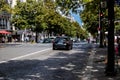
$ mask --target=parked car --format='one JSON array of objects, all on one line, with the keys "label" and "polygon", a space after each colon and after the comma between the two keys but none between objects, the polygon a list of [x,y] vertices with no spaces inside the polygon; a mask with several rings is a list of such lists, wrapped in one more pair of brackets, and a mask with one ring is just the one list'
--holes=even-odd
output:
[{"label": "parked car", "polygon": [[66,49],[68,50],[72,49],[73,45],[73,42],[69,37],[65,36],[59,36],[61,37],[56,37],[53,42],[53,50],[60,49]]},{"label": "parked car", "polygon": [[45,38],[43,41],[43,43],[53,43],[51,42],[55,39],[53,38]]}]

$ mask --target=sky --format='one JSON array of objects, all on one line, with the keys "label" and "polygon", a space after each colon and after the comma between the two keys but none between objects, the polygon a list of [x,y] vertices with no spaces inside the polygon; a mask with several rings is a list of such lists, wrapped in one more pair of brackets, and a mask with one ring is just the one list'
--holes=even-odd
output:
[{"label": "sky", "polygon": [[[79,13],[80,15],[80,12],[76,13],[75,13],[71,11],[70,10],[71,16],[73,16],[76,22],[77,21],[78,22],[80,26],[84,26],[83,25],[82,18],[81,20]],[[84,9],[84,7],[82,6],[76,9],[79,11],[83,11]]]},{"label": "sky", "polygon": [[75,21],[77,21],[78,22],[81,27],[82,25],[82,21],[79,15],[79,13],[75,14],[77,13],[74,13],[70,14],[74,17]]}]

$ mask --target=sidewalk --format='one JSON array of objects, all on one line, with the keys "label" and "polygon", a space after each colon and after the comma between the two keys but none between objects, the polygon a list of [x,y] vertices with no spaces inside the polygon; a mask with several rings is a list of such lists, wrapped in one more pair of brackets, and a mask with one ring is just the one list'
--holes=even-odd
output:
[{"label": "sidewalk", "polygon": [[[30,42],[8,42],[8,43],[0,43],[0,48],[10,47],[9,46],[21,45],[21,44],[34,44]],[[34,43],[35,44],[35,43]]]},{"label": "sidewalk", "polygon": [[[91,75],[90,75],[90,79],[89,80],[120,80],[120,72],[118,72],[116,76],[113,77],[109,77],[105,75],[104,71],[105,72],[105,67],[107,66],[105,65],[104,61],[107,54],[107,48],[97,48],[95,49],[95,54],[93,55],[93,62],[92,62]],[[87,80],[88,80],[88,79]]]},{"label": "sidewalk", "polygon": [[19,45],[23,43],[14,43],[10,42],[12,43],[0,43],[0,48],[4,48],[10,46]]}]

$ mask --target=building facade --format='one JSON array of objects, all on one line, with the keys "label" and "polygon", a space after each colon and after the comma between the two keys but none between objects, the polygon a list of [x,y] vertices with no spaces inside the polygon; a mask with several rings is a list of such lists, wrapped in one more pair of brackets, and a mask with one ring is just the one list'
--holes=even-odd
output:
[{"label": "building facade", "polygon": [[11,30],[10,21],[10,14],[4,11],[5,12],[1,12],[0,15],[0,30]]},{"label": "building facade", "polygon": [[[0,30],[7,30],[11,31],[12,29],[11,22],[10,24],[11,14],[5,11],[1,11],[0,14]],[[16,0],[6,0],[6,2],[11,8],[13,4],[14,3],[12,2]]]},{"label": "building facade", "polygon": [[[11,31],[15,29],[14,26],[13,27],[10,21],[12,17],[12,14],[5,11],[1,11],[3,12],[0,12],[0,30],[6,30]],[[14,7],[16,4],[17,0],[6,0],[6,3],[12,8],[14,8]],[[20,0],[21,2],[25,2],[27,0]],[[11,9],[11,10],[12,10],[13,9]]]}]

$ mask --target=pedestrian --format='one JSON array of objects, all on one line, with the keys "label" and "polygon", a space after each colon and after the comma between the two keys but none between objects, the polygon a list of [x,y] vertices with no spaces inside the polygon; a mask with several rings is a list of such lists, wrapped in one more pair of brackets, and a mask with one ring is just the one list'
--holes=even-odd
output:
[{"label": "pedestrian", "polygon": [[31,43],[34,43],[35,39],[32,35],[31,39]]},{"label": "pedestrian", "polygon": [[119,38],[118,45],[118,56],[120,56],[120,40]]},{"label": "pedestrian", "polygon": [[107,43],[105,39],[104,40],[104,47],[108,46],[107,45]]},{"label": "pedestrian", "polygon": [[6,38],[2,37],[2,43],[5,43],[5,39]]},{"label": "pedestrian", "polygon": [[88,43],[90,43],[90,38],[87,39]]},{"label": "pedestrian", "polygon": [[115,43],[114,47],[115,45],[114,49],[115,47],[115,53],[117,56],[119,52],[118,49],[118,43]]}]

